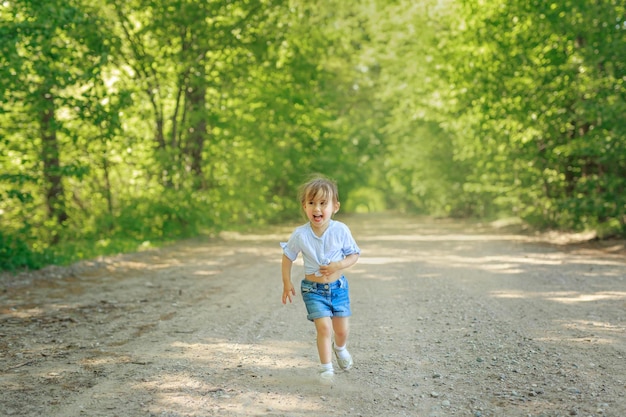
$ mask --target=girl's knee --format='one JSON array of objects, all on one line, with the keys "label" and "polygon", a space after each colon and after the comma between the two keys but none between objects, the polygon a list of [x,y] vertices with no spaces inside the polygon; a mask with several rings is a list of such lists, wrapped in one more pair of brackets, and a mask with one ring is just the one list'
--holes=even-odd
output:
[{"label": "girl's knee", "polygon": [[334,320],[333,321],[333,329],[336,336],[341,337],[345,337],[349,334],[349,330],[348,319],[338,318]]},{"label": "girl's knee", "polygon": [[317,328],[317,332],[320,334],[326,335],[330,336],[331,335],[333,331],[331,326],[318,326]]},{"label": "girl's knee", "polygon": [[316,329],[318,334],[320,335],[329,336],[331,335],[333,330],[331,322],[328,320],[321,319],[315,321]]},{"label": "girl's knee", "polygon": [[347,339],[349,332],[346,330],[348,329],[335,329],[334,334],[335,332],[335,339],[338,341],[342,341],[346,339]]},{"label": "girl's knee", "polygon": [[336,337],[343,338],[347,337],[348,333],[349,332],[345,329],[335,329],[334,332],[336,336]]}]

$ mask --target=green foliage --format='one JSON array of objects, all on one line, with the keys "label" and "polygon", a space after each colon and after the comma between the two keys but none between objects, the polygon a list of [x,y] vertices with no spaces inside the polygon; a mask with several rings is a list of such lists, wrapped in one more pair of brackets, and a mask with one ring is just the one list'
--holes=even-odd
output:
[{"label": "green foliage", "polygon": [[0,231],[0,270],[7,271],[15,271],[19,269],[38,269],[48,264],[55,262],[55,258],[52,252],[46,249],[34,249],[29,246],[28,242],[23,239],[18,235],[8,234]]},{"label": "green foliage", "polygon": [[2,233],[0,233],[0,267],[3,270],[14,270],[17,268],[28,266],[32,266],[32,254],[27,244],[13,236],[6,236]]},{"label": "green foliage", "polygon": [[[588,2],[570,0],[563,3],[491,0],[487,1],[412,2],[378,3],[388,18],[370,22],[375,38],[369,55],[379,57],[382,68],[380,98],[389,102],[385,131],[387,176],[392,204],[423,212],[481,216],[518,215],[538,226],[577,229],[600,227],[607,222],[619,233],[626,233],[626,201],[624,197],[626,126],[622,116],[626,110],[625,65],[621,56],[625,46],[624,6],[616,1]],[[441,127],[438,133],[429,128],[433,123]],[[421,29],[420,36],[414,36],[417,27]],[[402,29],[389,30],[390,24]]]},{"label": "green foliage", "polygon": [[624,5],[613,0],[560,2],[484,0],[369,1],[365,2],[278,0],[193,1],[131,0],[64,1],[18,0],[0,4],[0,217],[2,269],[28,268],[139,248],[229,227],[270,224],[299,217],[296,188],[312,172],[321,172],[339,181],[343,211],[405,210],[440,216],[518,216],[537,226],[573,229],[596,228],[601,236],[626,235],[626,86]]},{"label": "green foliage", "polygon": [[108,238],[130,238],[136,241],[169,240],[197,235],[204,228],[211,228],[213,219],[203,216],[207,211],[207,204],[205,200],[185,191],[165,190],[153,199],[145,198],[134,198],[126,202],[120,209],[115,219],[100,219],[101,224],[113,224],[114,226],[106,236],[97,236]]}]

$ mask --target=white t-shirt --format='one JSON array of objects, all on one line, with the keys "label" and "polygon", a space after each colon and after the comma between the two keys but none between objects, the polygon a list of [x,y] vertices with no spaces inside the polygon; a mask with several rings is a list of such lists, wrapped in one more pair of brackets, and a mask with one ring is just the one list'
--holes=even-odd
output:
[{"label": "white t-shirt", "polygon": [[326,265],[332,262],[339,261],[352,254],[360,254],[360,249],[353,238],[349,229],[346,225],[338,221],[331,220],[328,227],[321,237],[316,236],[309,222],[296,228],[287,242],[281,242],[282,251],[292,262],[296,260],[299,253],[302,252],[304,263],[305,274],[315,274],[320,277],[319,268],[320,265]]}]

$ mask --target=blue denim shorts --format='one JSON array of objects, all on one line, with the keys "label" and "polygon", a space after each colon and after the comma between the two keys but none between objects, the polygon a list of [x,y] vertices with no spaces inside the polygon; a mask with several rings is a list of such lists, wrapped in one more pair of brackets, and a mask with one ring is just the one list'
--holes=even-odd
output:
[{"label": "blue denim shorts", "polygon": [[333,282],[323,284],[305,280],[301,281],[301,291],[304,302],[308,312],[307,319],[313,321],[316,319],[326,317],[347,317],[351,316],[350,302],[348,280],[342,275],[339,279]]}]

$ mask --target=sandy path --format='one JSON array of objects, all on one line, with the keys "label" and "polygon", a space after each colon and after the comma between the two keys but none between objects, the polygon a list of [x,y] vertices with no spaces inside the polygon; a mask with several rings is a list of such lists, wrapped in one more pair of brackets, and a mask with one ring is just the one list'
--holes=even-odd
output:
[{"label": "sandy path", "polygon": [[[353,301],[351,348],[356,368],[338,376],[335,386],[323,387],[314,379],[317,362],[313,326],[306,321],[304,307],[298,295],[293,305],[281,306],[280,255],[278,241],[287,239],[292,226],[258,234],[223,233],[220,239],[192,239],[164,249],[115,257],[13,278],[0,292],[0,415],[14,416],[422,416],[626,416],[626,262],[623,241],[594,248],[589,246],[559,247],[525,236],[457,222],[381,216],[356,216],[341,219],[350,225],[364,254],[348,273]],[[302,271],[299,262],[294,269],[294,278]]]}]

